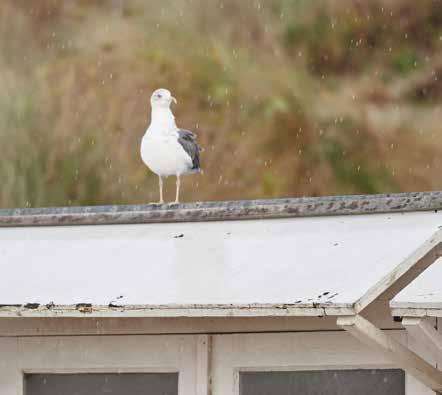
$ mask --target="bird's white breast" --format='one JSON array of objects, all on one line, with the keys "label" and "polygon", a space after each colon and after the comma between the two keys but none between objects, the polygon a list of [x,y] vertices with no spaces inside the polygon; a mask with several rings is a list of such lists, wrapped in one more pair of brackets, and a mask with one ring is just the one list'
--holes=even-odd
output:
[{"label": "bird's white breast", "polygon": [[165,176],[181,174],[187,173],[192,166],[192,161],[188,154],[184,150],[177,140],[178,136],[176,132],[166,134],[152,133],[148,130],[142,140],[141,147],[141,156],[144,163],[155,173],[160,176]]}]

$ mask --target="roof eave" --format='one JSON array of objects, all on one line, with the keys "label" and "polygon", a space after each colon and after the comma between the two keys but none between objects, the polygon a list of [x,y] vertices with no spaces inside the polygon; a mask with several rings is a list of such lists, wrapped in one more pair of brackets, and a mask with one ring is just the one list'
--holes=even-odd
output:
[{"label": "roof eave", "polygon": [[76,305],[6,305],[0,306],[0,317],[60,317],[106,318],[117,317],[129,318],[140,317],[162,318],[171,317],[277,317],[281,316],[290,317],[313,317],[354,315],[355,311],[351,305],[343,304],[274,305],[261,305],[257,304],[251,305],[163,305],[158,306],[150,305],[128,305],[120,306],[112,305],[108,306],[84,304]]},{"label": "roof eave", "polygon": [[391,301],[390,304],[391,315],[398,317],[435,317],[442,318],[442,302],[399,302]]}]

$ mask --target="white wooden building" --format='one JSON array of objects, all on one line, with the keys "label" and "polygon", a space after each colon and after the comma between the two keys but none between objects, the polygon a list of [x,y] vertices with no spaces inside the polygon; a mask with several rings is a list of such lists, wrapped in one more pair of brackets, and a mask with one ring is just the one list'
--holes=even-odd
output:
[{"label": "white wooden building", "polygon": [[442,192],[404,194],[200,203],[169,205],[0,210],[0,395],[108,394],[117,395],[198,395],[361,394],[422,395],[442,391],[442,267],[439,258],[442,249]]}]

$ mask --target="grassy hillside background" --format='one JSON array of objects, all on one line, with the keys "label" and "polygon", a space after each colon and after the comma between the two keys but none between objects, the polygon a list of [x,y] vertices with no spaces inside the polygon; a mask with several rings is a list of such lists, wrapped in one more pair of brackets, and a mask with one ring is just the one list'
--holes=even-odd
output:
[{"label": "grassy hillside background", "polygon": [[[442,189],[442,1],[438,0],[404,0],[166,0],[160,1],[137,0],[1,0],[0,13],[0,207],[141,203],[157,200],[157,178],[144,167],[139,156],[139,142],[150,120],[149,99],[152,89],[167,86],[179,100],[174,109],[179,126],[196,131],[205,150],[202,157],[204,174],[185,178],[182,201],[408,191]],[[173,199],[174,182],[166,181],[167,200]]]}]

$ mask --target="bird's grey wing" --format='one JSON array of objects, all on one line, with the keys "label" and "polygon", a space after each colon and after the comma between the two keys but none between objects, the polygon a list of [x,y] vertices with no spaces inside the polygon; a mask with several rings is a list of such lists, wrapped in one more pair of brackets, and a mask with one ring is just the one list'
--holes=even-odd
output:
[{"label": "bird's grey wing", "polygon": [[200,155],[201,147],[197,144],[196,139],[196,134],[187,130],[183,129],[178,129],[178,141],[186,153],[188,154],[192,161],[192,166],[191,170],[196,171],[200,169]]},{"label": "bird's grey wing", "polygon": [[188,130],[179,128],[181,129],[178,129],[178,134],[188,136],[195,140],[197,138],[197,134]]}]

